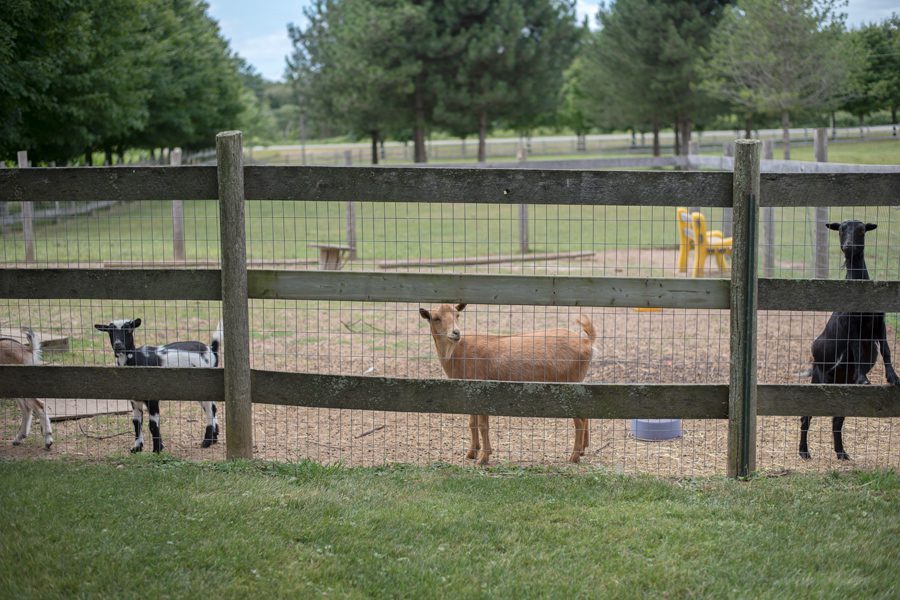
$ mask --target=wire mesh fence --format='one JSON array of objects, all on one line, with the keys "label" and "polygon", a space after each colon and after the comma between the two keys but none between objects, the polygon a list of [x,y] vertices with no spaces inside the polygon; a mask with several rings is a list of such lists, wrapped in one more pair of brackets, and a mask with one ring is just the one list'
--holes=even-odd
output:
[{"label": "wire mesh fence", "polygon": [[[247,203],[247,249],[249,267],[379,273],[483,274],[583,277],[729,277],[727,247],[730,214],[722,208],[685,207],[704,216],[712,239],[719,232],[725,270],[711,254],[696,271],[694,247],[683,262],[678,240],[684,223],[670,207],[291,201],[252,201]],[[588,316],[596,333],[584,383],[648,383],[728,384],[729,368],[729,311],[708,309],[537,306],[522,304],[471,304],[458,316],[461,336],[508,336],[560,328],[585,337],[576,319]],[[438,346],[419,308],[432,308],[428,303],[251,299],[251,365],[254,369],[380,377],[445,378]],[[395,462],[468,464],[471,435],[468,415],[307,408],[256,403],[254,407],[254,454],[261,459],[371,465]],[[13,229],[2,236],[3,267],[97,268],[219,266],[219,211],[215,201],[184,201],[185,261],[174,261],[171,203],[141,200],[108,206],[93,212],[35,224],[35,261],[26,263],[21,232]],[[134,341],[140,347],[194,339],[208,344],[222,313],[217,301],[29,300],[0,300],[2,335],[22,338],[21,328],[29,325],[43,337],[45,363],[114,366],[116,362],[108,337],[94,329],[94,324],[141,317]],[[624,471],[677,476],[720,474],[725,470],[727,421],[712,419],[683,419],[666,426],[670,440],[646,441],[644,420],[593,419],[582,464]],[[893,418],[848,418],[843,430],[850,461],[837,461],[831,447],[831,418],[815,418],[810,433],[811,461],[798,457],[799,417],[759,417],[757,437],[760,469],[896,468],[900,461]],[[86,399],[46,400],[54,428],[52,455],[102,456],[129,450],[134,435],[130,402]],[[763,311],[758,314],[758,378],[760,383],[809,383],[810,345],[829,318],[828,312]],[[570,458],[577,435],[571,419],[490,417],[492,461],[524,465],[562,465]],[[815,277],[817,221],[812,208],[773,208],[773,246],[760,248],[761,271],[770,251],[772,276],[781,278]],[[858,219],[879,224],[866,238],[866,256],[872,280],[900,280],[900,207],[829,208],[828,220]],[[162,402],[161,429],[166,452],[189,459],[223,459],[225,430],[215,446],[202,449],[204,415],[196,402]],[[0,403],[0,457],[43,454],[39,436],[33,434],[21,447],[10,446],[22,422],[14,402]],[[836,234],[828,231],[827,278],[843,279],[842,258]],[[900,321],[888,314],[888,342],[896,348]],[[881,360],[868,376],[874,384],[886,380]]]}]

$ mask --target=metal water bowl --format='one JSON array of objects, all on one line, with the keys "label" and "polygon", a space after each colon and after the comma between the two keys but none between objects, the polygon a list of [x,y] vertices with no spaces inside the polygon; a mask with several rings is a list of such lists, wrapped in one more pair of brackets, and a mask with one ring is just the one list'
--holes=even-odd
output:
[{"label": "metal water bowl", "polygon": [[680,419],[631,419],[630,424],[632,433],[635,439],[645,441],[663,441],[682,437],[682,423]]}]

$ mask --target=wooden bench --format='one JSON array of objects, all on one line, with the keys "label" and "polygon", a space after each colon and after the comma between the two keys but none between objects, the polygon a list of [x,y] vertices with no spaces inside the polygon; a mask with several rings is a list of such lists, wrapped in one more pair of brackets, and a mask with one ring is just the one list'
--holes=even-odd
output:
[{"label": "wooden bench", "polygon": [[676,221],[679,238],[679,250],[678,267],[680,272],[687,272],[688,255],[692,248],[695,252],[694,266],[691,275],[696,278],[703,276],[705,265],[709,256],[714,256],[721,271],[727,271],[728,267],[724,257],[732,254],[732,238],[723,236],[722,232],[717,230],[708,230],[705,216],[699,212],[695,212],[688,216],[688,210],[684,207],[678,207],[676,211]]},{"label": "wooden bench", "polygon": [[308,244],[307,247],[319,249],[319,268],[323,270],[340,270],[345,263],[351,251],[355,250],[355,247],[327,244]]}]

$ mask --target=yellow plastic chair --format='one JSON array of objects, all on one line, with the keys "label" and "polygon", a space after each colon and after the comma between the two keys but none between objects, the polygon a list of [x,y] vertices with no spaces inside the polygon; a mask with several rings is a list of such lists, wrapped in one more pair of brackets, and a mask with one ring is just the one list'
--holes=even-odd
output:
[{"label": "yellow plastic chair", "polygon": [[709,256],[715,256],[719,269],[724,272],[728,270],[728,266],[725,260],[725,255],[732,255],[732,238],[723,236],[722,232],[717,230],[708,230],[705,217],[701,212],[693,212],[689,219],[687,208],[679,207],[676,211],[679,235],[679,269],[682,273],[687,271],[688,254],[691,249],[695,250],[694,264],[692,277],[703,277],[705,265]]}]

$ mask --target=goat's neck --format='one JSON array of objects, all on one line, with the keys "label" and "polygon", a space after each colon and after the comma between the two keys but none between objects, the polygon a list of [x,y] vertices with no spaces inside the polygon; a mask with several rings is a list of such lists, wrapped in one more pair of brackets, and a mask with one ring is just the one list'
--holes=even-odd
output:
[{"label": "goat's neck", "polygon": [[845,262],[847,269],[847,273],[845,279],[852,280],[868,280],[870,279],[863,253],[860,252],[855,254],[849,254],[845,256]]},{"label": "goat's neck", "polygon": [[463,338],[455,342],[450,340],[444,335],[433,334],[432,337],[433,337],[439,360],[445,371],[449,373],[449,367],[452,355],[456,347],[464,343]]}]

